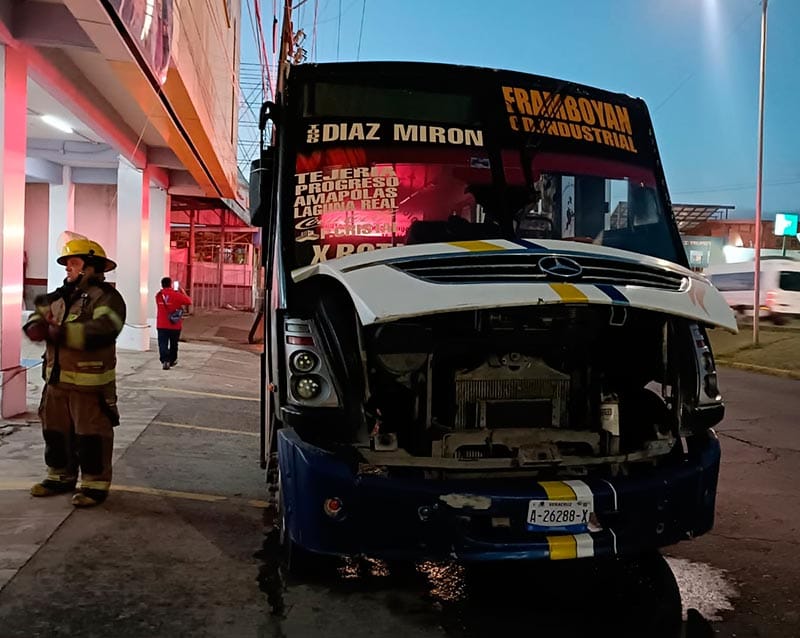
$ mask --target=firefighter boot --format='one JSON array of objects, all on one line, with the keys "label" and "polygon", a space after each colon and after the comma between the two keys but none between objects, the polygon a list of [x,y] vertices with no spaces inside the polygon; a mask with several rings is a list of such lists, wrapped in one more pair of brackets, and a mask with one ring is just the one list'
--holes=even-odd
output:
[{"label": "firefighter boot", "polygon": [[100,422],[105,428],[104,434],[78,434],[77,439],[78,454],[81,471],[81,484],[72,499],[72,504],[76,507],[84,508],[98,505],[105,501],[110,487],[113,443],[113,430],[109,417],[103,414]]},{"label": "firefighter boot", "polygon": [[108,493],[106,490],[100,490],[85,488],[80,488],[77,493],[74,494],[71,501],[73,506],[80,508],[94,507],[104,502]]},{"label": "firefighter boot", "polygon": [[43,429],[43,436],[45,443],[45,462],[47,466],[47,474],[45,479],[31,487],[30,494],[35,497],[44,497],[73,492],[76,486],[77,478],[77,460],[74,456],[74,451],[72,445],[72,436],[62,431],[51,429]]},{"label": "firefighter boot", "polygon": [[74,491],[76,484],[76,480],[67,481],[55,480],[48,478],[40,482],[33,485],[30,491],[31,495],[35,497],[45,497],[68,493]]}]

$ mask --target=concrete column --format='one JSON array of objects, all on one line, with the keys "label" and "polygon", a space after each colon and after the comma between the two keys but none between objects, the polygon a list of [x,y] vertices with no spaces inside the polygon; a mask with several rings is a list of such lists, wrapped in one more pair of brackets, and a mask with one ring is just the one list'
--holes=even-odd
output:
[{"label": "concrete column", "polygon": [[13,48],[0,45],[0,277],[2,284],[0,291],[0,416],[8,417],[23,413],[27,410],[26,390],[27,372],[21,365],[24,231],[25,175],[27,110],[27,64],[23,55]]},{"label": "concrete column", "polygon": [[155,294],[160,288],[160,281],[162,277],[169,276],[170,254],[170,197],[164,189],[151,185],[150,190],[150,267],[148,305],[148,317],[151,328],[150,335],[153,339],[157,337],[156,326],[156,313]]},{"label": "concrete column", "polygon": [[60,253],[59,239],[64,231],[75,231],[75,186],[72,181],[71,167],[64,166],[62,170],[62,183],[49,185],[48,260],[48,281],[47,290],[52,291],[61,285],[65,277],[65,267],[55,262]]},{"label": "concrete column", "polygon": [[149,275],[150,266],[149,251],[150,180],[147,172],[135,168],[125,160],[120,158],[117,187],[117,256],[116,285],[127,305],[127,315],[126,324],[117,342],[119,348],[141,351],[149,351],[150,337],[148,318]]}]

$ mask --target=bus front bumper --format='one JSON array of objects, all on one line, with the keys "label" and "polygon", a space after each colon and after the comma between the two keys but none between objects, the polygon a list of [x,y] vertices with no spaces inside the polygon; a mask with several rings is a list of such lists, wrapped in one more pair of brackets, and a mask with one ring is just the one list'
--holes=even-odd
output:
[{"label": "bus front bumper", "polygon": [[[286,530],[294,543],[312,552],[343,555],[363,554],[380,558],[486,560],[547,560],[634,555],[702,534],[712,529],[721,449],[713,431],[695,438],[686,457],[668,466],[651,469],[646,475],[537,483],[534,478],[494,478],[450,480],[389,477],[379,472],[353,471],[352,466],[331,453],[302,441],[293,430],[286,428],[278,432],[281,493]],[[529,523],[530,508],[548,506],[544,501],[568,499],[590,502],[592,512],[589,523],[567,524],[560,527],[536,527]]]}]

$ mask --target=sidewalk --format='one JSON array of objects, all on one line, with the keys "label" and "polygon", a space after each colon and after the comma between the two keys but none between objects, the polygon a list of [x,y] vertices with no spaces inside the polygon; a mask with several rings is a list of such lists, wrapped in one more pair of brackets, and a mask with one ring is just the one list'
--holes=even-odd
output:
[{"label": "sidewalk", "polygon": [[248,336],[256,316],[254,312],[247,312],[223,309],[198,310],[185,319],[181,336],[182,341],[192,342],[217,343],[233,348],[254,352],[261,352],[262,344],[248,344]]},{"label": "sidewalk", "polygon": [[[200,399],[202,395],[245,400],[249,409],[258,412],[258,353],[262,346],[248,343],[248,334],[255,316],[251,313],[228,310],[198,311],[185,320],[179,351],[179,365],[168,371],[163,371],[159,362],[156,342],[152,339],[149,352],[118,350],[117,381],[121,423],[115,430],[114,459],[116,476],[117,462],[175,396]],[[42,478],[44,448],[37,411],[43,385],[41,374],[42,345],[23,340],[22,362],[28,369],[28,412],[15,418],[0,421],[0,591],[47,541],[74,509],[63,499],[33,499],[28,492],[31,485]]]}]

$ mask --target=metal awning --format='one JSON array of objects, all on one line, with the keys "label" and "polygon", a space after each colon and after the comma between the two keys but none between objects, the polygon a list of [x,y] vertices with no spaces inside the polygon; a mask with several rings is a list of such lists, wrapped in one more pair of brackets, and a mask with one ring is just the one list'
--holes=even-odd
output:
[{"label": "metal awning", "polygon": [[712,220],[727,220],[729,211],[734,209],[736,206],[728,205],[686,204],[681,204],[673,203],[672,207],[674,217],[680,231],[686,231],[706,221]]},{"label": "metal awning", "polygon": [[224,198],[211,198],[181,195],[173,195],[171,198],[171,210],[176,211],[207,210],[226,210],[231,212],[245,224],[249,224],[249,213],[235,200]]},{"label": "metal awning", "polygon": [[[729,211],[736,207],[729,205],[683,204],[672,203],[672,207],[674,218],[680,231],[684,232],[706,221],[712,220],[727,220]],[[627,226],[628,207],[626,202],[622,201],[618,203],[612,213],[611,222],[611,228],[623,228]]]},{"label": "metal awning", "polygon": [[249,186],[243,174],[239,170],[238,177],[239,192],[243,194],[241,198],[245,205],[243,205],[235,199],[225,198],[215,198],[190,195],[181,195],[175,194],[171,196],[171,209],[184,211],[195,210],[208,210],[225,209],[230,211],[245,224],[250,225],[251,221],[250,211],[246,209],[249,205]]}]

